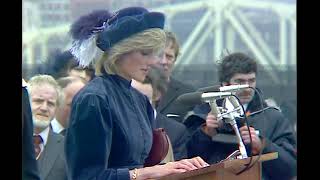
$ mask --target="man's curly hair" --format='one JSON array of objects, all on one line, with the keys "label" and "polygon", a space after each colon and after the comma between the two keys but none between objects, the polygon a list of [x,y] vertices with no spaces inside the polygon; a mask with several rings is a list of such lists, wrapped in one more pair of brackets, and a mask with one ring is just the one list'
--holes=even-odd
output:
[{"label": "man's curly hair", "polygon": [[247,55],[243,53],[239,52],[235,52],[228,55],[222,58],[221,61],[217,62],[218,64],[218,72],[219,82],[221,83],[225,82],[229,82],[232,77],[236,74],[239,73],[244,74],[253,73],[257,73],[257,64],[255,60]]}]

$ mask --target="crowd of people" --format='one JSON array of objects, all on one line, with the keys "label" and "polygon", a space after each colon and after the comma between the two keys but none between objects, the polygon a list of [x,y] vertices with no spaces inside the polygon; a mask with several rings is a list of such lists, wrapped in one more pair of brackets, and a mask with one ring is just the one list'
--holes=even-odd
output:
[{"label": "crowd of people", "polygon": [[[212,110],[212,106],[206,103],[186,105],[177,99],[181,95],[198,91],[191,85],[173,78],[172,71],[180,49],[178,40],[174,33],[165,29],[165,13],[152,12],[142,7],[128,7],[112,13],[105,10],[97,10],[81,17],[72,24],[70,32],[73,39],[72,48],[56,56],[34,71],[35,75],[23,83],[22,90],[23,114],[22,118],[23,144],[23,160],[22,179],[38,179],[53,180],[68,179],[72,180],[89,179],[114,179],[133,180],[156,179],[169,175],[181,173],[206,167],[225,159],[238,148],[237,142],[230,142],[220,136],[221,133],[231,137],[237,136],[228,123],[221,123],[220,118]],[[297,159],[296,140],[293,128],[288,119],[275,107],[270,105],[258,95],[260,91],[256,86],[257,60],[241,52],[227,54],[219,63],[219,86],[238,85],[248,85],[252,87],[235,92],[244,111],[236,120],[241,137],[249,156],[275,152],[279,153],[277,159],[262,163],[262,176],[263,180],[290,179],[296,178]],[[154,144],[153,133],[156,128],[164,128],[169,144],[167,155],[160,163],[146,165],[146,161],[151,155],[151,149]],[[216,104],[223,107],[224,99],[218,99]]]}]

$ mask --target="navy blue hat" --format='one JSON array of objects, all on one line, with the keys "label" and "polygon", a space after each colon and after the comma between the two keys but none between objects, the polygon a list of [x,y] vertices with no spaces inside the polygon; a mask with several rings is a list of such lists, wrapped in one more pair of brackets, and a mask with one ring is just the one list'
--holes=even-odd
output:
[{"label": "navy blue hat", "polygon": [[154,28],[159,28],[164,29],[164,21],[165,19],[164,14],[157,12],[150,12],[146,9],[141,7],[128,7],[118,11],[110,18],[106,24],[106,28],[100,33],[98,34],[96,42],[97,46],[102,50],[105,51],[111,47],[118,42],[124,39],[129,37],[134,34],[141,32],[147,29]]},{"label": "navy blue hat", "polygon": [[120,41],[131,36],[135,34],[151,28],[159,28],[163,29],[165,19],[164,14],[157,12],[150,12],[146,9],[142,7],[129,7],[120,10],[116,12],[112,15],[106,10],[95,11],[87,15],[83,16],[74,23],[71,27],[71,34],[73,41],[70,51],[73,55],[79,62],[79,65],[85,67],[90,65],[92,61],[102,58],[103,52],[107,50]]}]

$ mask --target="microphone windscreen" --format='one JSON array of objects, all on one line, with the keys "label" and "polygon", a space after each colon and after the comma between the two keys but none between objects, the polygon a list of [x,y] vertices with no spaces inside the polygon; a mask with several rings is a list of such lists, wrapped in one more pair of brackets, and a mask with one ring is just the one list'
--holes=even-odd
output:
[{"label": "microphone windscreen", "polygon": [[212,86],[200,88],[196,91],[204,93],[211,92],[220,92],[220,89],[218,89],[222,86],[217,85],[213,85],[215,86]]},{"label": "microphone windscreen", "polygon": [[177,99],[178,102],[185,105],[194,105],[203,103],[201,95],[202,95],[202,92],[193,92],[191,93],[187,93],[180,95]]}]

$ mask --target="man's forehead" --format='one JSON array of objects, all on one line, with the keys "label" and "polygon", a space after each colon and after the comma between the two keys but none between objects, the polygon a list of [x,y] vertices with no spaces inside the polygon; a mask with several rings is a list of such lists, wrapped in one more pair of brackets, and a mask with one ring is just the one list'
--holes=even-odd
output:
[{"label": "man's forehead", "polygon": [[249,79],[256,78],[256,73],[246,73],[248,74],[242,73],[237,73],[231,78],[234,79]]},{"label": "man's forehead", "polygon": [[56,94],[50,93],[44,92],[46,93],[37,93],[33,95],[32,94],[32,99],[38,99],[52,101],[56,101],[57,99],[57,98]]},{"label": "man's forehead", "polygon": [[50,85],[45,85],[41,86],[37,86],[32,88],[32,91],[31,96],[36,97],[48,97],[57,98],[57,92],[54,87],[53,87]]},{"label": "man's forehead", "polygon": [[171,54],[169,55],[175,56],[174,46],[173,48],[173,46],[169,46],[165,48],[165,53],[167,54]]},{"label": "man's forehead", "polygon": [[174,45],[172,40],[171,40],[167,42],[165,46],[166,49],[174,49]]}]

